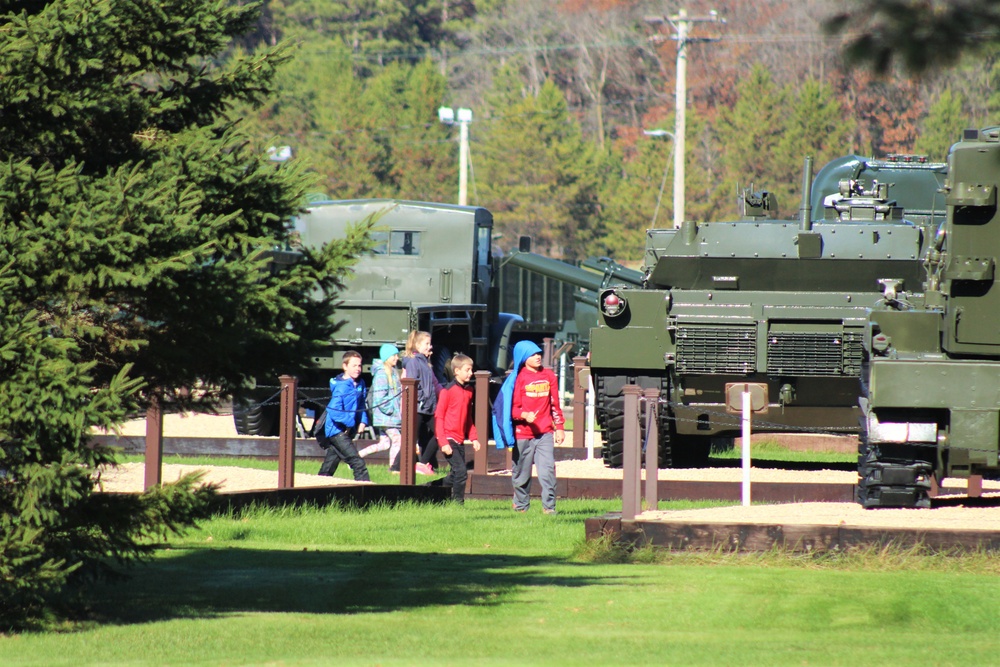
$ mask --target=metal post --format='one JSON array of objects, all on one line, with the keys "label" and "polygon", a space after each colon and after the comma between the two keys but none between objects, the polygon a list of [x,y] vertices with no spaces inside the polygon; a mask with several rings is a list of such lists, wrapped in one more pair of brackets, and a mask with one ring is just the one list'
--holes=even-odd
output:
[{"label": "metal post", "polygon": [[400,471],[400,485],[415,485],[415,474],[418,412],[417,414],[417,378],[402,378],[401,419],[402,419],[401,436]]},{"label": "metal post", "polygon": [[279,444],[278,459],[278,489],[294,488],[295,447],[295,437],[297,409],[297,378],[289,375],[283,375],[279,377],[281,387],[280,398]]},{"label": "metal post", "polygon": [[586,434],[586,402],[587,386],[586,377],[589,376],[589,371],[586,367],[586,357],[582,356],[573,357],[574,380],[573,397],[573,447],[584,447]]},{"label": "metal post", "polygon": [[640,451],[640,405],[639,400],[643,390],[639,387],[634,385],[627,385],[623,388],[624,400],[623,480],[622,497],[623,506],[622,513],[622,520],[633,520],[640,511],[641,504],[640,481],[641,462]]},{"label": "metal post", "polygon": [[146,442],[144,458],[144,489],[148,490],[162,483],[162,452],[163,430],[162,408],[159,394],[154,392],[150,397],[150,403],[147,409],[146,418]]},{"label": "metal post", "polygon": [[647,429],[645,459],[645,489],[646,509],[655,512],[658,508],[658,467],[659,437],[658,431],[659,389],[654,388],[644,390]]},{"label": "metal post", "polygon": [[474,400],[475,418],[475,424],[481,447],[479,451],[474,453],[474,460],[473,473],[479,475],[488,475],[488,441],[490,408],[489,395],[489,387],[490,371],[475,371],[475,396]]}]

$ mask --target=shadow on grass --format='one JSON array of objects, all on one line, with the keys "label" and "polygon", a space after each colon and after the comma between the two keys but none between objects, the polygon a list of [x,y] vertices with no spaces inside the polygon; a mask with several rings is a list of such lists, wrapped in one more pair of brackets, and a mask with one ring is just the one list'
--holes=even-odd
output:
[{"label": "shadow on grass", "polygon": [[[182,618],[208,618],[242,612],[287,612],[345,614],[394,611],[427,606],[448,605],[490,606],[509,602],[509,594],[521,589],[539,586],[579,587],[620,583],[617,577],[594,577],[587,574],[588,566],[546,557],[498,555],[438,554],[421,552],[313,551],[300,552],[232,549],[186,549],[181,553],[134,569],[127,581],[99,586],[92,592],[89,609],[92,619],[104,623],[130,624]],[[579,568],[579,573],[561,577],[552,575],[552,566]]]}]

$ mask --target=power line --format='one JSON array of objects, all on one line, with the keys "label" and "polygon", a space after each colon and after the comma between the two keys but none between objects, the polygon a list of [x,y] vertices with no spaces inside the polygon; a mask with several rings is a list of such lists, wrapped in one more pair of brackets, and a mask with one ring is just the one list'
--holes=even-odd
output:
[{"label": "power line", "polygon": [[[542,53],[580,50],[584,48],[641,48],[645,50],[650,48],[650,41],[646,39],[583,42],[495,47],[464,48],[457,51],[443,52],[434,48],[381,51],[373,51],[369,53],[351,53],[352,59],[359,61],[371,61],[376,62],[380,59],[399,59],[412,60],[426,57],[439,58],[445,57],[454,58],[457,52],[463,55],[498,56],[526,53]],[[749,34],[725,35],[717,40],[722,43],[751,44],[782,43],[786,44],[803,43],[823,43],[835,46],[840,44],[845,38],[850,39],[850,34],[836,37],[816,34],[791,34],[786,33],[771,35]],[[332,50],[321,50],[297,55],[298,59],[310,60],[328,56],[336,52]]]}]

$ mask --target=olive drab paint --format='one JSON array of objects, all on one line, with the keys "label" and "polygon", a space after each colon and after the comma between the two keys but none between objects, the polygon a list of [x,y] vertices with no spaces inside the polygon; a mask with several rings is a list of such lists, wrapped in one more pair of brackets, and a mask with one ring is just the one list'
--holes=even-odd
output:
[{"label": "olive drab paint", "polygon": [[928,248],[922,285],[916,289],[904,288],[877,304],[870,312],[865,336],[866,370],[862,400],[863,422],[859,452],[859,481],[857,499],[864,507],[929,507],[931,491],[943,477],[970,478],[970,489],[979,487],[977,476],[995,477],[1000,471],[1000,290],[996,265],[1000,256],[1000,217],[997,206],[997,190],[1000,185],[1000,129],[967,130],[950,151],[946,181],[942,191],[946,204],[946,220]]},{"label": "olive drab paint", "polygon": [[[924,279],[923,258],[944,201],[922,195],[915,201],[923,215],[917,223],[906,218],[907,201],[898,197],[892,183],[908,183],[901,191],[914,198],[929,183],[935,191],[944,165],[926,165],[919,157],[893,164],[852,158],[849,165],[823,170],[822,188],[813,184],[811,160],[807,160],[798,219],[778,219],[775,200],[768,192],[744,192],[741,219],[728,222],[683,221],[682,227],[647,230],[643,287],[610,287],[598,293],[599,324],[591,333],[591,369],[596,386],[597,418],[603,431],[605,464],[619,468],[622,456],[623,386],[632,384],[659,391],[661,401],[658,448],[661,467],[704,464],[712,447],[729,445],[740,429],[739,420],[726,413],[725,385],[736,381],[766,384],[770,402],[768,415],[753,427],[755,432],[815,430],[857,433],[861,412],[858,402],[863,368],[863,345],[868,327],[868,312],[895,290],[919,290]],[[817,198],[824,204],[821,216],[810,203]]]}]

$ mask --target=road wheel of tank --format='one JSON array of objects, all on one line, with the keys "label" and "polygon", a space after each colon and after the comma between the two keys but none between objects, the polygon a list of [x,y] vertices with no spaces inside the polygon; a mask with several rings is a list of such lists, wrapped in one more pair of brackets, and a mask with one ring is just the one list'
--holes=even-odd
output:
[{"label": "road wheel of tank", "polygon": [[276,404],[263,405],[250,398],[235,398],[233,402],[233,415],[235,428],[238,434],[243,435],[270,437],[279,435],[280,417],[280,405]]},{"label": "road wheel of tank", "polygon": [[855,495],[856,501],[866,509],[883,507],[902,508],[927,508],[931,506],[929,492],[934,471],[931,462],[922,459],[928,458],[928,454],[919,455],[913,445],[874,445],[868,441],[867,432],[863,429],[859,436],[859,448],[858,467],[859,479]]},{"label": "road wheel of tank", "polygon": [[605,466],[611,468],[621,468],[623,464],[624,418],[624,398],[619,396],[605,399],[605,421],[602,445],[602,454]]},{"label": "road wheel of tank", "polygon": [[[605,466],[611,468],[621,468],[623,464],[624,444],[624,397],[619,390],[618,395],[608,395],[603,392],[603,437],[602,450]],[[669,444],[670,438],[669,431],[671,420],[665,405],[658,413],[658,429],[659,439],[655,446],[659,449],[659,462],[668,461],[663,452],[669,453]],[[647,429],[644,417],[640,422],[640,434],[641,442],[646,444],[647,450],[650,444],[645,442]],[[667,385],[667,379],[662,379],[660,390],[661,396],[665,395],[664,390]],[[604,378],[599,378],[599,387],[606,388],[610,383],[603,382]]]}]

